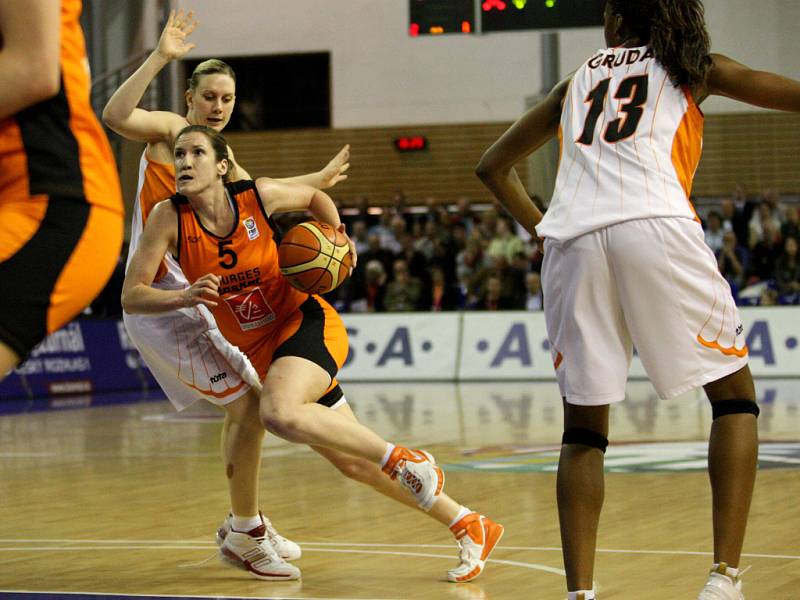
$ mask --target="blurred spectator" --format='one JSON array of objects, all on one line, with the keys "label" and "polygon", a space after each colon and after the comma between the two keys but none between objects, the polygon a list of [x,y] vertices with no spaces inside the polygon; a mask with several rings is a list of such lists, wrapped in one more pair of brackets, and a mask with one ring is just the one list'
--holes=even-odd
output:
[{"label": "blurred spectator", "polygon": [[723,237],[724,231],[722,225],[722,217],[719,212],[712,210],[707,215],[705,224],[704,237],[706,243],[715,254],[723,247]]},{"label": "blurred spectator", "polygon": [[729,199],[723,199],[720,204],[720,210],[722,222],[722,226],[725,231],[733,231],[736,235],[738,241],[746,242],[747,238],[749,218],[745,218],[745,216],[742,212],[737,210],[736,206],[733,200]]},{"label": "blurred spectator", "polygon": [[368,229],[376,225],[379,220],[377,216],[370,213],[370,199],[365,195],[361,195],[356,198],[355,204],[358,211],[356,218],[363,221]]},{"label": "blurred spectator", "polygon": [[368,249],[359,255],[358,260],[358,264],[364,263],[364,265],[373,260],[378,260],[382,265],[385,273],[390,270],[394,255],[388,250],[382,247],[380,243],[380,237],[376,234],[372,233],[368,235]]},{"label": "blurred spectator", "polygon": [[362,290],[358,293],[354,294],[355,298],[350,303],[350,310],[353,312],[384,312],[384,300],[386,289],[386,273],[382,263],[378,260],[373,259],[366,262],[364,273],[364,285]]},{"label": "blurred spectator", "polygon": [[778,211],[774,209],[768,201],[764,200],[758,205],[758,209],[749,221],[749,230],[748,245],[751,249],[755,247],[758,242],[766,239],[766,231],[768,224],[773,232],[779,235],[781,223],[777,215]]},{"label": "blurred spectator", "polygon": [[541,287],[541,282],[539,273],[531,271],[526,274],[525,281],[527,291],[525,303],[525,309],[529,311],[538,311],[543,310],[543,299]]},{"label": "blurred spectator", "polygon": [[771,280],[774,274],[775,263],[782,250],[779,239],[779,228],[773,220],[769,219],[765,219],[761,224],[763,231],[762,237],[752,248],[750,255],[748,274],[748,284],[750,285],[759,281],[767,281]]},{"label": "blurred spectator", "polygon": [[514,256],[518,253],[522,252],[524,247],[522,240],[514,233],[511,221],[507,216],[497,217],[495,233],[491,239],[486,252],[489,257],[502,256],[510,263]]},{"label": "blurred spectator", "polygon": [[458,197],[456,211],[453,217],[454,222],[463,226],[467,235],[469,235],[475,225],[476,218],[471,208],[471,200],[465,196]]},{"label": "blurred spectator", "polygon": [[716,254],[720,272],[731,286],[735,297],[738,290],[742,288],[747,267],[747,250],[738,243],[736,235],[733,231],[726,231],[723,236],[723,246]]},{"label": "blurred spectator", "polygon": [[440,267],[435,265],[430,268],[431,292],[431,297],[430,306],[426,309],[436,312],[453,310],[458,307],[457,289],[445,276],[445,271]]},{"label": "blurred spectator", "polygon": [[774,306],[778,304],[778,294],[776,290],[766,286],[764,286],[760,293],[757,304],[760,306]]},{"label": "blurred spectator", "polygon": [[798,260],[798,240],[794,237],[787,237],[784,241],[784,248],[782,253],[776,261],[774,278],[778,293],[783,296],[800,293],[800,260]]},{"label": "blurred spectator", "polygon": [[784,215],[784,221],[781,226],[781,235],[783,239],[790,237],[800,239],[800,210],[795,206],[790,206],[786,208]]},{"label": "blurred spectator", "polygon": [[513,308],[508,299],[503,293],[503,287],[501,278],[498,273],[492,273],[486,279],[480,295],[474,305],[469,308],[476,310],[485,310],[489,311],[504,310],[510,310]]},{"label": "blurred spectator", "polygon": [[358,256],[366,252],[369,248],[369,246],[366,221],[359,219],[354,221],[353,221],[349,229],[348,233],[355,245]]},{"label": "blurred spectator", "polygon": [[384,305],[387,312],[406,312],[418,310],[420,308],[419,304],[422,294],[422,284],[419,279],[410,275],[408,266],[404,259],[399,259],[394,262],[393,269],[393,278],[386,287],[386,293],[384,299]]},{"label": "blurred spectator", "polygon": [[497,228],[498,214],[496,208],[491,207],[479,214],[479,221],[472,233],[473,235],[477,232],[482,240],[488,243],[496,234]]}]

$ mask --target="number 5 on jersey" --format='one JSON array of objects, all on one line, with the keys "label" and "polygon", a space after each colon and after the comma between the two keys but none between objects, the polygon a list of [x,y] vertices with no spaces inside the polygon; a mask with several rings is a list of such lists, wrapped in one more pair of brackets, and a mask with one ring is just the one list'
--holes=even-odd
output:
[{"label": "number 5 on jersey", "polygon": [[220,240],[218,243],[218,255],[222,260],[219,261],[219,265],[225,269],[233,269],[237,264],[238,258],[234,250],[225,247],[230,245],[234,242],[230,240]]},{"label": "number 5 on jersey", "polygon": [[[631,76],[622,81],[614,94],[614,98],[629,101],[619,106],[618,111],[624,113],[623,116],[608,123],[603,138],[607,143],[615,143],[633,135],[643,114],[643,106],[647,100],[648,82],[647,75]],[[597,121],[603,111],[611,79],[601,80],[588,95],[585,101],[591,103],[581,136],[577,139],[576,144],[592,145]]]}]

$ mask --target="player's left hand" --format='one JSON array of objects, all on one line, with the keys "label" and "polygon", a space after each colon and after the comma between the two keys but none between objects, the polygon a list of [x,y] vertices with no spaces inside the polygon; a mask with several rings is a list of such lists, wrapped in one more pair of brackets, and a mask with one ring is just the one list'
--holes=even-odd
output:
[{"label": "player's left hand", "polygon": [[333,187],[338,183],[347,179],[346,171],[351,167],[349,162],[350,154],[350,145],[346,144],[328,164],[321,171],[321,178],[320,189],[327,189]]},{"label": "player's left hand", "polygon": [[336,228],[338,232],[342,233],[346,237],[350,250],[352,260],[352,264],[349,275],[351,275],[357,263],[357,256],[356,247],[354,243],[351,239],[346,233],[344,223],[340,223],[340,225]]}]

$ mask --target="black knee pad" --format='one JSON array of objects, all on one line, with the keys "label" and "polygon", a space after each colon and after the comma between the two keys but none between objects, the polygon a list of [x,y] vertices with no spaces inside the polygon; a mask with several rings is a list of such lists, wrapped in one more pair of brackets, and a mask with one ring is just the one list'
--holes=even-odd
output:
[{"label": "black knee pad", "polygon": [[605,454],[608,444],[608,439],[600,433],[584,428],[573,427],[566,430],[562,437],[562,444],[580,444],[599,449]]},{"label": "black knee pad", "polygon": [[752,414],[758,417],[761,411],[755,401],[747,400],[726,400],[722,401],[712,402],[712,414],[713,420],[725,415],[734,414]]}]

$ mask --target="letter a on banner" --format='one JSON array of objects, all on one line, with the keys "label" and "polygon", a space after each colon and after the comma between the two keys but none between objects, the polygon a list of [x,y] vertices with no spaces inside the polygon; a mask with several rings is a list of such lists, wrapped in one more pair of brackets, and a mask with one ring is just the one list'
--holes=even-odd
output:
[{"label": "letter a on banner", "polygon": [[393,334],[386,347],[379,359],[377,366],[384,366],[389,360],[398,359],[402,360],[406,366],[413,366],[413,360],[408,327],[398,327]]},{"label": "letter a on banner", "polygon": [[532,365],[527,333],[524,323],[517,322],[512,325],[491,363],[490,367],[499,367],[505,360],[512,359],[518,359],[523,367]]}]

